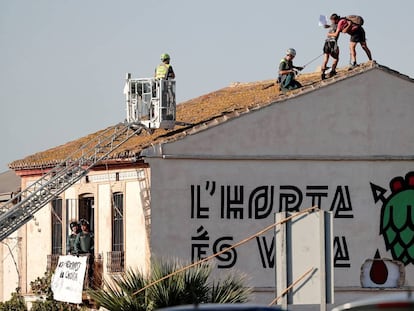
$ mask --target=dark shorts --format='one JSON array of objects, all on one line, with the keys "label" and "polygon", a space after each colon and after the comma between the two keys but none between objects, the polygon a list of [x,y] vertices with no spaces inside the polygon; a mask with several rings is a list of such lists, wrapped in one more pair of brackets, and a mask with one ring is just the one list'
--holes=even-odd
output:
[{"label": "dark shorts", "polygon": [[331,56],[335,59],[337,59],[339,55],[339,49],[337,43],[338,42],[332,41],[325,41],[324,48],[323,46],[323,51],[325,54],[329,54]]},{"label": "dark shorts", "polygon": [[360,26],[355,32],[350,35],[350,40],[351,42],[362,43],[366,42],[366,39],[365,32],[362,26]]}]

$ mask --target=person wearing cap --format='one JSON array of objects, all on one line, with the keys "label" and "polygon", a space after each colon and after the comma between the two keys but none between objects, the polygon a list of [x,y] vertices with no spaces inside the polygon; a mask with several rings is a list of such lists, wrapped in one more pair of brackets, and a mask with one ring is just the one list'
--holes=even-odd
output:
[{"label": "person wearing cap", "polygon": [[80,227],[78,222],[74,221],[73,220],[70,224],[71,233],[67,238],[66,249],[66,253],[69,254],[75,254],[75,244],[76,238],[80,231]]},{"label": "person wearing cap", "polygon": [[79,221],[81,229],[81,232],[77,235],[75,243],[75,251],[76,255],[88,255],[88,286],[92,288],[94,287],[94,276],[93,278],[94,270],[94,234],[90,230],[89,222],[85,219],[82,219]]},{"label": "person wearing cap", "polygon": [[282,92],[295,89],[302,87],[302,86],[295,78],[295,70],[303,70],[303,67],[295,66],[293,64],[293,59],[296,55],[296,50],[290,47],[286,52],[286,56],[280,61],[279,66],[279,74],[278,81],[280,84],[280,88]]},{"label": "person wearing cap", "polygon": [[82,219],[78,222],[80,223],[81,230],[77,236],[75,242],[74,250],[76,254],[93,254],[94,252],[94,235],[90,230],[88,221],[84,219]]},{"label": "person wearing cap", "polygon": [[175,74],[173,69],[171,65],[170,64],[170,58],[169,54],[165,53],[163,53],[160,58],[162,62],[156,67],[155,72],[155,78],[160,79],[166,79],[166,80],[175,78]]}]

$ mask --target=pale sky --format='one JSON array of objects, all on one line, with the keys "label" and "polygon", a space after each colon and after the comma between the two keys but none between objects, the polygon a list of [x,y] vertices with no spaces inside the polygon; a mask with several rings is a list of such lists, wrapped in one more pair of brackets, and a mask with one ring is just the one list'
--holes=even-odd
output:
[{"label": "pale sky", "polygon": [[[234,81],[245,82],[276,78],[279,61],[287,48],[294,47],[298,54],[294,61],[295,65],[303,65],[321,54],[326,30],[318,26],[319,15],[336,13],[342,16],[356,14],[364,17],[368,45],[376,62],[414,78],[414,45],[411,25],[414,0],[381,1],[375,0],[350,0],[346,1],[308,0],[285,1],[269,0],[211,0],[207,1],[189,0],[119,0],[0,0],[0,100],[1,104],[0,125],[2,136],[2,152],[0,156],[0,172],[7,170],[7,163],[62,144],[123,121],[125,117],[125,105],[122,91],[126,72],[131,72],[134,77],[151,77],[161,54],[168,51],[176,74],[178,103],[227,86]],[[349,63],[348,35],[342,35],[339,42],[341,50],[340,67]],[[314,71],[321,63],[321,57],[306,68],[305,72]],[[358,47],[357,62],[368,61],[365,53]]]}]

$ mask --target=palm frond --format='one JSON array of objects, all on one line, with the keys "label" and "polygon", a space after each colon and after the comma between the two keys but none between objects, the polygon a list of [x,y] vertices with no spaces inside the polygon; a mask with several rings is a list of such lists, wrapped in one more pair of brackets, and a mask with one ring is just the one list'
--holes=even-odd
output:
[{"label": "palm frond", "polygon": [[213,283],[210,294],[211,294],[210,303],[242,303],[246,302],[251,291],[250,289],[243,286],[244,280],[244,276],[229,275],[222,281],[217,281]]},{"label": "palm frond", "polygon": [[142,274],[129,269],[123,274],[111,277],[110,281],[104,281],[103,289],[93,290],[89,292],[92,298],[102,306],[112,311],[145,311],[149,310],[146,306],[146,301],[145,292],[134,295],[133,293],[145,286],[146,282]]}]

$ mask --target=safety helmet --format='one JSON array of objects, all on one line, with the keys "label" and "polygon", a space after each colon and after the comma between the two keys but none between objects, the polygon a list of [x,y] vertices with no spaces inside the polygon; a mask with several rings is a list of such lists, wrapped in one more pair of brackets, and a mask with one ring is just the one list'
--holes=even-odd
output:
[{"label": "safety helmet", "polygon": [[70,223],[70,227],[72,230],[75,226],[79,226],[79,223],[75,221],[74,221]]},{"label": "safety helmet", "polygon": [[162,62],[163,61],[171,59],[170,58],[169,54],[165,53],[163,53],[160,58]]},{"label": "safety helmet", "polygon": [[89,222],[85,219],[82,219],[79,221],[80,225],[84,225],[89,226]]},{"label": "safety helmet", "polygon": [[288,50],[287,48],[286,55],[288,55],[296,56],[296,50],[293,48],[289,48]]}]

